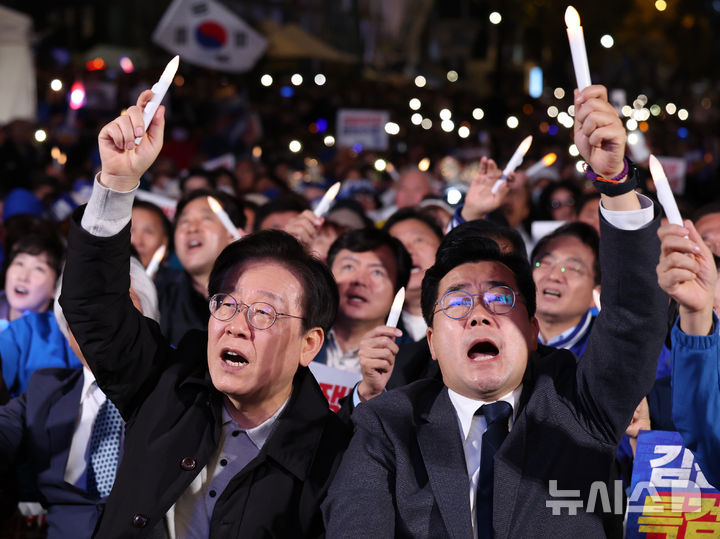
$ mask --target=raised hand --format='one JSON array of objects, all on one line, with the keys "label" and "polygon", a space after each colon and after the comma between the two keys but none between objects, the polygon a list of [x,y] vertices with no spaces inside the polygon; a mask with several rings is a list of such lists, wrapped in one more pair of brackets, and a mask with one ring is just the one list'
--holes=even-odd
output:
[{"label": "raised hand", "polygon": [[163,145],[164,117],[165,108],[159,106],[148,128],[147,134],[137,146],[134,141],[136,137],[141,137],[145,132],[142,111],[153,95],[152,90],[146,90],[138,96],[137,104],[128,108],[126,114],[122,115],[103,127],[98,136],[98,143],[102,167],[100,181],[104,186],[121,191],[127,191],[133,189],[138,183],[141,176],[155,160]]},{"label": "raised hand", "polygon": [[512,174],[508,181],[502,184],[496,194],[492,194],[492,188],[501,175],[501,171],[493,159],[482,157],[478,170],[473,178],[465,198],[464,205],[461,211],[461,215],[466,221],[485,218],[487,214],[500,207],[509,189],[509,184],[512,179]]},{"label": "raised hand", "polygon": [[318,217],[310,210],[305,210],[289,221],[283,230],[295,237],[301,244],[307,248],[317,236],[319,230],[324,222],[324,218]]},{"label": "raised hand", "polygon": [[624,168],[623,158],[625,153],[626,137],[625,129],[617,113],[608,100],[606,87],[599,85],[592,85],[579,92],[576,88],[574,99],[575,112],[574,135],[574,141],[584,159],[598,175],[607,178],[613,178],[620,174]]},{"label": "raised hand", "polygon": [[399,348],[394,339],[402,335],[401,330],[388,326],[379,326],[365,333],[360,343],[359,352],[362,380],[357,388],[361,400],[366,401],[382,393],[392,372],[395,360]]},{"label": "raised hand", "polygon": [[680,309],[680,327],[686,334],[707,335],[712,327],[712,311],[717,272],[712,254],[701,238],[691,221],[686,219],[684,227],[667,223],[657,231],[661,241],[661,256],[657,268],[658,282],[661,288],[679,303]]}]

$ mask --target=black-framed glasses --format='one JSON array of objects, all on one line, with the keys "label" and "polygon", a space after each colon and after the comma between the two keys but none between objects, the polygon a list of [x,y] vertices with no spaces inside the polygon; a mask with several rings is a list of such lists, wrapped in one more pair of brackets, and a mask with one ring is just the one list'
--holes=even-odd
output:
[{"label": "black-framed glasses", "polygon": [[233,318],[235,314],[246,308],[246,318],[249,325],[258,330],[264,330],[269,328],[274,324],[278,317],[290,317],[304,320],[303,317],[277,312],[273,306],[264,302],[254,302],[249,305],[238,301],[230,294],[219,293],[212,296],[209,300],[209,309],[212,316],[218,320],[223,321],[228,321]]},{"label": "black-framed glasses", "polygon": [[472,294],[463,290],[452,290],[445,293],[437,303],[445,315],[452,319],[460,319],[466,317],[473,309],[476,304],[476,298],[479,298],[485,308],[494,314],[507,314],[512,310],[518,298],[518,296],[512,288],[504,285],[497,285],[480,294]]}]

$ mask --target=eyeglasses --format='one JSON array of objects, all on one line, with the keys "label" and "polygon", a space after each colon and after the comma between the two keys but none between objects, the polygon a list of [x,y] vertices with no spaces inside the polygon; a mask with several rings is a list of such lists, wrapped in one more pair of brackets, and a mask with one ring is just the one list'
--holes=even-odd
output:
[{"label": "eyeglasses", "polygon": [[580,277],[585,276],[588,272],[586,268],[579,262],[572,260],[563,260],[565,261],[556,260],[551,257],[546,256],[534,262],[534,270],[536,271],[548,273],[553,270],[556,266],[560,265],[560,272],[569,276],[575,276]]},{"label": "eyeglasses", "polygon": [[[452,319],[460,319],[466,317],[473,309],[476,304],[475,298],[479,298],[486,310],[495,314],[501,315],[509,313],[513,308],[518,297],[515,291],[509,287],[504,285],[498,285],[490,288],[481,294],[472,294],[463,290],[453,290],[446,292],[436,304],[440,304],[441,309],[445,315]],[[440,310],[436,310],[433,314],[437,313]]]},{"label": "eyeglasses", "polygon": [[557,209],[563,207],[561,206],[573,207],[575,204],[575,200],[571,198],[570,198],[562,200],[558,199],[556,199],[551,201],[550,204],[552,209]]},{"label": "eyeglasses", "polygon": [[209,300],[209,309],[212,316],[216,319],[222,321],[227,321],[231,319],[244,308],[247,308],[246,317],[248,324],[254,328],[260,330],[264,330],[270,328],[274,324],[278,317],[290,317],[304,320],[303,317],[277,312],[273,306],[264,302],[255,302],[248,305],[242,302],[238,302],[234,297],[229,294],[215,294]]}]

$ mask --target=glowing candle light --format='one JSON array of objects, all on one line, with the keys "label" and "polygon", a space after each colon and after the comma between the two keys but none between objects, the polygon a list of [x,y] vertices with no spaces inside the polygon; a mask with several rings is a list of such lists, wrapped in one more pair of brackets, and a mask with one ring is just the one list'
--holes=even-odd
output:
[{"label": "glowing candle light", "polygon": [[314,212],[317,217],[323,217],[329,210],[340,189],[341,182],[337,182],[328,189],[315,209]]},{"label": "glowing candle light", "polygon": [[541,160],[534,164],[525,171],[528,177],[531,177],[539,172],[544,168],[550,166],[555,162],[557,158],[557,154],[553,153],[547,153]]},{"label": "glowing candle light", "polygon": [[[144,129],[146,131],[155,113],[166,93],[177,71],[179,64],[179,56],[176,55],[167,65],[160,78],[152,87],[153,96],[149,102],[145,106],[143,113]],[[135,144],[140,144],[142,137],[136,137]]]},{"label": "glowing candle light", "polygon": [[503,183],[507,182],[508,176],[521,164],[524,157],[532,143],[532,136],[527,136],[516,150],[503,171],[501,176],[493,186],[492,191],[491,191],[493,195],[497,193]]},{"label": "glowing candle light", "polygon": [[386,326],[397,327],[398,322],[400,317],[405,299],[405,287],[402,287],[397,293],[392,304],[391,309],[389,315],[387,319]]},{"label": "glowing candle light", "polygon": [[233,236],[234,240],[239,240],[242,236],[220,204],[215,198],[208,196],[207,199],[209,206],[219,219],[228,232]]},{"label": "glowing candle light", "polygon": [[394,181],[397,181],[399,178],[399,173],[398,173],[396,168],[395,167],[392,163],[388,162],[386,165],[386,169],[385,169]]},{"label": "glowing candle light", "polygon": [[582,90],[591,84],[589,68],[582,26],[580,24],[580,18],[578,13],[573,6],[568,6],[565,13],[565,19],[571,52],[578,90]]},{"label": "glowing candle light", "polygon": [[667,218],[670,223],[683,226],[682,218],[678,209],[675,199],[671,190],[663,168],[659,161],[654,155],[650,155],[649,160],[649,166],[655,186],[658,199],[663,208]]},{"label": "glowing candle light", "polygon": [[159,266],[165,255],[166,249],[166,245],[161,245],[155,252],[151,260],[146,269],[146,275],[152,280],[159,268]]}]

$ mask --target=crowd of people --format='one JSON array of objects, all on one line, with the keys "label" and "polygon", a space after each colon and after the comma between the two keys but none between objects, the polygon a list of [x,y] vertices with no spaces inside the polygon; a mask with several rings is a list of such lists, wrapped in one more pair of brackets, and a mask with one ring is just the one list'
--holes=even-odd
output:
[{"label": "crowd of people", "polygon": [[[720,203],[699,207],[682,226],[661,223],[662,211],[648,190],[646,170],[626,157],[626,132],[602,85],[575,92],[574,142],[588,166],[588,177],[544,168],[532,176],[519,169],[495,190],[501,171],[492,155],[466,165],[464,198],[454,206],[447,202],[442,164],[427,172],[412,165],[380,177],[358,153],[342,149],[328,165],[309,159],[298,181],[281,160],[271,166],[241,155],[231,168],[177,170],[178,140],[165,144],[164,106],[159,108],[146,132],[141,112],[153,93],[144,91],[133,106],[103,127],[98,137],[99,166],[92,185],[45,205],[48,182],[41,177],[8,193],[3,204],[4,290],[0,294],[0,518],[16,522],[18,512],[46,519],[48,537],[446,537],[623,537],[623,515],[591,511],[556,516],[549,508],[551,482],[587,497],[594,482],[628,481],[640,430],[678,430],[711,483],[720,487],[718,416],[720,412],[717,264],[720,256]],[[309,367],[311,363],[354,374],[357,381],[334,414]],[[343,182],[339,197],[325,216],[312,210],[334,180]],[[397,327],[385,325],[395,294],[404,286],[405,304]],[[66,200],[69,210],[59,216],[57,200]],[[230,224],[209,204],[218,201]]]}]

